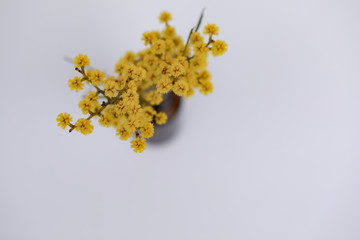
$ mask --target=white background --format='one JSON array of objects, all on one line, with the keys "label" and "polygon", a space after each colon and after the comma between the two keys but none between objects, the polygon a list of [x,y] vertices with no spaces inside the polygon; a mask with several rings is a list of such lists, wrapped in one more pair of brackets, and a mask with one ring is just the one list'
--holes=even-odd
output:
[{"label": "white background", "polygon": [[[224,1],[28,1],[0,0],[0,108],[0,240],[77,240],[81,239],[178,240],[300,239],[333,240],[339,239],[356,240],[360,239],[360,34],[360,1],[282,0]],[[142,155],[133,153],[128,142],[120,141],[112,130],[95,125],[94,133],[87,137],[77,133],[70,134],[56,126],[56,114],[67,111],[77,118],[82,115],[77,105],[81,95],[68,90],[67,80],[76,74],[72,65],[63,60],[63,56],[73,57],[80,53],[89,55],[92,65],[112,73],[116,61],[128,50],[138,51],[142,49],[141,35],[144,31],[162,28],[157,19],[160,11],[167,10],[173,14],[173,24],[184,38],[196,22],[203,7],[206,7],[204,23],[216,23],[220,28],[219,38],[227,42],[230,48],[225,55],[211,60],[209,65],[214,85],[214,93],[207,97],[197,94],[183,104],[181,131],[174,140],[160,146],[150,145]]]}]

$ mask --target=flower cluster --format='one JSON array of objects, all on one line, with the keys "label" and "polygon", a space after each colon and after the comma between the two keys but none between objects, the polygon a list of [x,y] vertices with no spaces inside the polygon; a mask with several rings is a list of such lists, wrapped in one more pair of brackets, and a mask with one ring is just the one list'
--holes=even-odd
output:
[{"label": "flower cluster", "polygon": [[74,129],[84,134],[89,134],[94,130],[91,120],[97,119],[99,123],[105,127],[113,127],[121,140],[127,140],[135,134],[135,140],[131,141],[131,147],[136,152],[142,152],[147,145],[146,140],[154,135],[154,124],[161,125],[166,123],[167,115],[163,112],[158,112],[153,108],[163,102],[163,95],[172,92],[179,96],[191,97],[197,88],[205,96],[213,91],[213,86],[210,80],[211,76],[208,70],[206,70],[208,57],[211,52],[213,56],[218,56],[227,51],[227,45],[224,41],[212,39],[219,34],[219,28],[214,24],[206,25],[202,34],[196,31],[191,31],[186,43],[176,33],[176,29],[168,24],[171,19],[170,13],[164,12],[159,16],[160,23],[166,23],[163,31],[154,31],[144,32],[142,36],[146,48],[138,53],[128,51],[118,62],[115,67],[115,76],[108,76],[102,71],[85,68],[90,65],[90,61],[86,55],[79,54],[74,60],[75,69],[81,76],[76,76],[68,81],[69,88],[77,92],[84,89],[85,84],[93,87],[94,91],[88,91],[85,96],[79,103],[79,109],[88,117],[78,119],[74,124],[69,113],[60,113],[57,118],[58,126],[64,129],[68,126],[71,133]]}]

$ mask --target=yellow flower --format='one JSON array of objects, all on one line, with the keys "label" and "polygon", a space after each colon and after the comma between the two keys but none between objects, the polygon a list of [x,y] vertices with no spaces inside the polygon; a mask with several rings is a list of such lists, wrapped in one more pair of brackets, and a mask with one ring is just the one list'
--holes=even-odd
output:
[{"label": "yellow flower", "polygon": [[156,112],[153,107],[149,106],[145,106],[144,108],[143,106],[143,111],[142,111],[144,119],[149,122],[151,122],[153,120],[153,116],[157,113]]},{"label": "yellow flower", "polygon": [[69,86],[71,90],[75,90],[77,93],[79,90],[83,90],[84,86],[84,83],[82,83],[82,79],[81,78],[76,76],[76,77],[72,78],[74,79],[69,79],[68,83],[68,87]]},{"label": "yellow flower", "polygon": [[144,151],[147,144],[144,138],[141,138],[137,137],[136,140],[131,141],[131,149],[132,147],[134,152],[138,152],[140,153]]},{"label": "yellow flower", "polygon": [[131,63],[135,62],[136,58],[136,57],[135,53],[131,51],[127,51],[123,58],[121,59],[127,62]]},{"label": "yellow flower", "polygon": [[129,139],[132,135],[132,134],[131,130],[124,126],[121,126],[121,127],[117,129],[116,134],[118,137],[119,135],[121,140],[125,140]]},{"label": "yellow flower", "polygon": [[141,129],[140,127],[141,135],[144,138],[151,138],[154,134],[154,128],[153,124],[149,123],[145,123],[143,127]]},{"label": "yellow flower", "polygon": [[114,79],[109,77],[106,82],[104,86],[105,94],[106,96],[111,97],[115,97],[119,92],[118,88],[118,84],[116,83]]},{"label": "yellow flower", "polygon": [[121,75],[119,75],[118,79],[117,77],[118,86],[119,90],[121,90],[125,87],[126,83],[127,80],[125,76]]},{"label": "yellow flower", "polygon": [[202,81],[209,81],[211,79],[211,75],[209,71],[207,70],[203,70],[198,76],[199,80]]},{"label": "yellow flower", "polygon": [[205,45],[207,44],[200,42],[198,42],[194,44],[193,47],[195,54],[196,55],[200,55],[207,54],[209,50],[209,48]]},{"label": "yellow flower", "polygon": [[98,70],[88,70],[87,73],[89,74],[87,74],[90,81],[91,81],[92,85],[97,86],[102,85],[100,84],[104,83],[104,78],[106,77],[104,73]]},{"label": "yellow flower", "polygon": [[171,14],[168,12],[164,11],[160,14],[159,19],[162,24],[163,22],[168,23],[171,19]]},{"label": "yellow flower", "polygon": [[178,61],[176,61],[171,67],[171,72],[170,72],[172,76],[177,77],[178,77],[183,74],[184,74],[185,70],[184,66]]},{"label": "yellow flower", "polygon": [[111,124],[111,115],[107,113],[104,113],[104,115],[101,115],[99,121],[99,123],[103,126],[108,128]]},{"label": "yellow flower", "polygon": [[134,105],[130,105],[127,109],[127,114],[128,112],[129,116],[133,115],[135,116],[137,115],[142,111],[141,106],[142,105],[136,104],[132,104]]},{"label": "yellow flower", "polygon": [[154,56],[156,55],[150,54],[152,55],[146,55],[143,60],[146,68],[151,68],[155,67],[158,63],[158,57]]},{"label": "yellow flower", "polygon": [[108,110],[106,114],[109,114],[110,118],[110,124],[116,129],[119,124],[120,126],[120,122],[123,120],[124,116],[119,113],[119,112],[115,110],[113,106],[109,107],[108,106]]},{"label": "yellow flower", "polygon": [[156,40],[152,46],[151,47],[152,50],[154,54],[159,55],[163,53],[164,53],[165,49],[165,41],[163,40]]},{"label": "yellow flower", "polygon": [[[168,26],[166,26],[164,31],[161,33],[163,34],[165,38],[172,39],[176,36],[176,33],[175,28]],[[176,43],[175,44],[176,46]]]},{"label": "yellow flower", "polygon": [[210,94],[208,93],[212,93],[213,89],[213,86],[211,82],[209,81],[205,81],[201,83],[201,85],[200,92],[205,95]]},{"label": "yellow flower", "polygon": [[155,118],[156,124],[161,125],[165,124],[166,123],[168,118],[166,114],[164,112],[160,112],[156,114]]},{"label": "yellow flower", "polygon": [[139,98],[138,94],[135,89],[130,89],[126,91],[122,96],[123,99],[126,104],[129,105],[134,104],[138,102],[138,98]]},{"label": "yellow flower", "polygon": [[224,41],[218,40],[214,42],[213,41],[211,49],[214,57],[221,55],[227,51],[227,45]]},{"label": "yellow flower", "polygon": [[90,61],[87,56],[88,55],[84,55],[80,54],[74,59],[75,68],[79,68],[79,69],[86,66],[90,65]]},{"label": "yellow flower", "polygon": [[83,118],[80,119],[79,118],[75,124],[75,129],[85,135],[90,134],[93,130],[93,126],[91,125],[91,121]]},{"label": "yellow flower", "polygon": [[177,57],[175,62],[177,63],[177,62],[181,64],[184,68],[188,67],[188,63],[187,58],[183,56],[178,56],[180,57]]},{"label": "yellow flower", "polygon": [[79,107],[82,111],[83,114],[87,114],[90,112],[88,111],[92,111],[94,110],[94,106],[93,102],[89,100],[86,98],[82,99],[79,103]]},{"label": "yellow flower", "polygon": [[58,123],[57,125],[63,129],[64,129],[69,125],[72,120],[71,115],[65,112],[64,113],[60,113],[57,117],[56,119]]},{"label": "yellow flower", "polygon": [[203,43],[204,40],[201,34],[202,33],[197,32],[193,32],[195,33],[192,33],[190,39],[192,44],[198,43],[199,42]]},{"label": "yellow flower", "polygon": [[120,60],[120,62],[119,60],[115,67],[115,72],[119,74],[123,73],[127,65],[127,64],[124,60]]},{"label": "yellow flower", "polygon": [[155,91],[150,91],[144,95],[144,99],[152,105],[158,105],[163,101],[162,94],[159,93]]},{"label": "yellow flower", "polygon": [[191,67],[195,70],[201,70],[207,66],[207,60],[206,56],[202,55],[198,56],[195,56],[195,57],[191,59],[190,63]]},{"label": "yellow flower", "polygon": [[160,34],[158,32],[152,31],[154,32],[144,32],[143,35],[142,39],[145,43],[145,46],[149,44],[153,44],[154,41],[158,39]]},{"label": "yellow flower", "polygon": [[125,126],[129,129],[133,131],[136,131],[136,128],[138,128],[140,124],[140,122],[138,118],[134,116],[130,116],[125,122]]},{"label": "yellow flower", "polygon": [[115,111],[117,111],[119,114],[124,115],[127,113],[128,106],[125,102],[124,100],[120,100],[114,107]]},{"label": "yellow flower", "polygon": [[161,93],[166,93],[170,91],[172,87],[172,82],[170,78],[166,76],[162,76],[159,81],[158,81],[156,85],[157,89],[158,92]]},{"label": "yellow flower", "polygon": [[124,70],[124,75],[129,78],[131,79],[135,76],[134,75],[136,69],[136,66],[134,65],[127,65]]},{"label": "yellow flower", "polygon": [[185,81],[181,80],[179,81],[178,81],[174,84],[173,91],[176,95],[181,96],[185,96],[189,88],[188,84]]},{"label": "yellow flower", "polygon": [[96,101],[100,98],[99,97],[96,92],[92,91],[90,91],[86,94],[85,98],[90,101]]},{"label": "yellow flower", "polygon": [[214,35],[218,35],[219,33],[219,29],[217,25],[215,24],[209,24],[205,26],[204,29],[204,34]]},{"label": "yellow flower", "polygon": [[136,67],[133,73],[133,78],[135,82],[139,82],[143,80],[145,78],[146,74],[146,70],[144,70],[144,69],[140,67]]},{"label": "yellow flower", "polygon": [[189,88],[189,89],[186,94],[185,97],[186,98],[188,99],[189,98],[195,94],[195,92],[193,88]]},{"label": "yellow flower", "polygon": [[157,69],[157,74],[168,75],[170,72],[170,65],[163,61],[161,61]]},{"label": "yellow flower", "polygon": [[169,39],[168,38],[165,42],[165,52],[168,53],[172,52],[174,50],[175,46],[174,42]]},{"label": "yellow flower", "polygon": [[137,85],[134,80],[132,80],[128,82],[127,86],[127,90],[131,90],[136,92],[137,90]]}]

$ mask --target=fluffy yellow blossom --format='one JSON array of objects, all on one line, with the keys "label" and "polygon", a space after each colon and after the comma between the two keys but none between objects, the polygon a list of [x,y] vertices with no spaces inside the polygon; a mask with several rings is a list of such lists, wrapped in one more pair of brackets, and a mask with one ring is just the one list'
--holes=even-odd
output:
[{"label": "fluffy yellow blossom", "polygon": [[144,138],[151,138],[154,134],[154,128],[153,124],[149,123],[146,123],[141,129],[140,127],[141,135]]},{"label": "fluffy yellow blossom", "polygon": [[154,54],[158,55],[162,55],[160,54],[164,53],[165,49],[165,41],[163,40],[156,40],[152,46],[151,47],[152,50]]},{"label": "fluffy yellow blossom", "polygon": [[161,23],[165,22],[163,23],[168,23],[171,19],[171,14],[168,12],[164,11],[160,14],[159,19]]},{"label": "fluffy yellow blossom", "polygon": [[127,113],[128,109],[128,105],[126,104],[124,100],[120,100],[114,107],[115,111],[116,111],[120,114],[123,115]]},{"label": "fluffy yellow blossom", "polygon": [[79,118],[75,124],[75,129],[85,135],[90,134],[93,130],[93,126],[91,125],[91,121],[83,118]]},{"label": "fluffy yellow blossom", "polygon": [[191,97],[195,94],[194,88],[189,88],[189,89],[185,95],[185,99],[186,97],[187,99]]},{"label": "fluffy yellow blossom", "polygon": [[69,125],[72,120],[71,115],[65,112],[64,113],[60,113],[57,117],[57,119],[56,119],[58,123],[56,124],[63,129],[64,129]]},{"label": "fluffy yellow blossom", "polygon": [[115,97],[118,93],[119,92],[118,89],[118,85],[113,78],[108,78],[104,86],[105,94],[106,96],[111,97]]},{"label": "fluffy yellow blossom", "polygon": [[85,98],[83,99],[79,102],[79,107],[82,111],[83,114],[88,114],[90,110],[91,111],[93,112],[94,111],[94,107],[95,107],[94,101],[91,101],[87,98]]},{"label": "fluffy yellow blossom", "polygon": [[137,104],[133,104],[127,107],[127,114],[128,112],[129,116],[134,115],[134,116],[138,115],[141,112],[142,108],[141,110],[141,105]]},{"label": "fluffy yellow blossom", "polygon": [[127,90],[137,91],[137,85],[134,80],[132,80],[128,82],[127,86]]},{"label": "fluffy yellow blossom", "polygon": [[214,57],[224,54],[227,50],[227,45],[224,41],[218,40],[214,42],[213,41],[211,49]]},{"label": "fluffy yellow blossom", "polygon": [[172,56],[168,54],[164,54],[161,59],[162,59],[162,62],[163,60],[166,64],[171,65],[173,61],[173,57]]},{"label": "fluffy yellow blossom", "polygon": [[157,66],[159,60],[157,59],[159,58],[154,55],[146,55],[143,60],[144,62],[145,67],[148,68],[152,68],[156,67],[156,64]]},{"label": "fluffy yellow blossom", "polygon": [[207,54],[209,50],[209,48],[205,45],[207,44],[200,42],[196,42],[198,43],[195,43],[193,47],[195,55],[200,55]]},{"label": "fluffy yellow blossom", "polygon": [[72,78],[74,79],[69,79],[68,83],[68,87],[69,86],[71,90],[75,90],[77,93],[79,90],[83,90],[84,86],[84,83],[83,83],[81,78],[76,76],[76,77]]},{"label": "fluffy yellow blossom", "polygon": [[205,26],[204,30],[204,34],[214,35],[218,35],[219,33],[219,29],[217,25],[215,24],[209,24]]},{"label": "fluffy yellow blossom", "polygon": [[149,44],[153,44],[153,42],[157,40],[159,38],[160,34],[158,32],[154,32],[154,31],[152,32],[145,32],[144,31],[142,40],[145,42],[145,46]]},{"label": "fluffy yellow blossom", "polygon": [[121,127],[117,129],[116,134],[116,135],[120,137],[121,140],[128,140],[132,135],[132,134],[131,130],[124,126],[121,126]]},{"label": "fluffy yellow blossom", "polygon": [[160,63],[157,69],[157,74],[160,75],[168,75],[170,73],[170,69],[171,65],[170,65],[164,61],[160,62]]},{"label": "fluffy yellow blossom", "polygon": [[89,100],[90,101],[96,101],[100,98],[99,97],[96,92],[92,91],[90,91],[86,94],[85,98]]},{"label": "fluffy yellow blossom", "polygon": [[175,83],[173,87],[173,91],[176,95],[181,96],[185,96],[189,88],[188,84],[185,81],[181,80]]},{"label": "fluffy yellow blossom", "polygon": [[153,120],[153,116],[157,113],[156,112],[153,107],[149,106],[145,106],[144,108],[143,106],[143,111],[142,111],[144,119],[149,122],[151,122]]},{"label": "fluffy yellow blossom", "polygon": [[202,33],[196,32],[194,33],[192,33],[190,39],[192,44],[198,43],[200,43],[198,42],[203,43],[204,39],[202,35],[200,34]]},{"label": "fluffy yellow blossom", "polygon": [[79,68],[79,69],[83,67],[88,66],[90,65],[90,61],[87,56],[88,55],[84,55],[80,54],[74,59],[75,68]]},{"label": "fluffy yellow blossom", "polygon": [[172,83],[171,79],[167,76],[162,76],[158,82],[157,81],[156,87],[158,92],[161,93],[166,93],[170,91],[172,87]]},{"label": "fluffy yellow blossom", "polygon": [[116,64],[115,69],[114,71],[119,74],[123,73],[127,65],[127,62],[123,61],[125,60],[121,60]]},{"label": "fluffy yellow blossom", "polygon": [[114,109],[114,107],[111,107],[106,109],[109,110],[107,114],[109,114],[110,118],[110,124],[116,129],[120,124],[120,123],[124,117],[124,116]]},{"label": "fluffy yellow blossom", "polygon": [[133,79],[135,71],[137,67],[134,65],[127,65],[124,70],[124,72],[125,76],[131,79]]},{"label": "fluffy yellow blossom", "polygon": [[128,90],[124,93],[122,97],[123,97],[124,102],[128,105],[134,104],[138,102],[138,98],[139,98],[138,94],[135,89],[130,89]]},{"label": "fluffy yellow blossom", "polygon": [[185,69],[188,65],[188,62],[186,57],[182,56],[178,56],[180,57],[177,57],[175,63],[180,63]]},{"label": "fluffy yellow blossom", "polygon": [[[165,29],[162,33],[165,37],[166,38],[171,39],[175,38],[176,34],[175,28],[168,26],[167,25]],[[175,44],[176,46],[176,43]]]},{"label": "fluffy yellow blossom", "polygon": [[168,118],[166,114],[164,112],[160,112],[156,114],[155,117],[156,124],[161,125],[165,124],[166,123]]},{"label": "fluffy yellow blossom", "polygon": [[141,138],[137,137],[136,140],[131,141],[131,149],[132,147],[134,152],[138,152],[140,153],[144,151],[147,144],[144,138]]},{"label": "fluffy yellow blossom", "polygon": [[177,60],[171,67],[171,69],[170,74],[175,77],[179,77],[180,75],[184,74],[185,70],[184,66],[179,62]]},{"label": "fluffy yellow blossom", "polygon": [[163,101],[162,94],[159,93],[155,91],[150,91],[144,95],[144,99],[152,105],[158,105]]},{"label": "fluffy yellow blossom", "polygon": [[100,116],[100,118],[98,122],[103,126],[108,128],[109,127],[110,127],[112,119],[111,120],[111,116],[110,114],[106,112],[105,114]]},{"label": "fluffy yellow blossom", "polygon": [[138,67],[136,68],[135,69],[133,73],[133,78],[135,82],[138,82],[143,80],[146,76],[146,70],[142,69],[144,68]]},{"label": "fluffy yellow blossom", "polygon": [[205,95],[210,94],[208,93],[212,93],[213,89],[213,86],[211,82],[209,81],[205,81],[201,83],[201,85],[200,92]]},{"label": "fluffy yellow blossom", "polygon": [[209,81],[211,79],[211,75],[209,71],[207,70],[203,70],[198,76],[199,80],[202,81]]},{"label": "fluffy yellow blossom", "polygon": [[125,123],[124,123],[127,128],[133,131],[136,131],[136,127],[137,129],[140,125],[140,120],[135,116],[130,116],[130,117],[126,119]]},{"label": "fluffy yellow blossom", "polygon": [[195,55],[193,59],[191,59],[190,65],[192,66],[190,67],[194,69],[192,70],[201,70],[207,66],[207,58],[202,55],[198,56]]},{"label": "fluffy yellow blossom", "polygon": [[88,70],[88,74],[87,74],[90,81],[91,81],[92,85],[97,86],[98,86],[105,82],[104,81],[105,77],[106,77],[104,73],[98,70]]},{"label": "fluffy yellow blossom", "polygon": [[127,51],[123,58],[121,59],[124,61],[130,63],[134,63],[136,59],[136,55],[135,53],[131,51]]},{"label": "fluffy yellow blossom", "polygon": [[117,78],[118,85],[118,89],[121,90],[125,87],[126,83],[127,80],[125,76],[121,75]]},{"label": "fluffy yellow blossom", "polygon": [[173,41],[170,40],[172,39],[166,39],[165,42],[165,53],[168,53],[173,51],[175,47],[175,45]]}]

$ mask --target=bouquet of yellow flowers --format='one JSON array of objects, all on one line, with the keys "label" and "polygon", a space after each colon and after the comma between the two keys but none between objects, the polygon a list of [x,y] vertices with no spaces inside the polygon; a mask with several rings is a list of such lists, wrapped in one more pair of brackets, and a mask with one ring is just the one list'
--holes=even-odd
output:
[{"label": "bouquet of yellow flowers", "polygon": [[[69,113],[60,113],[57,117],[58,126],[64,129],[69,126],[71,133],[74,129],[84,134],[90,134],[93,130],[92,119],[97,119],[100,124],[106,127],[113,127],[121,140],[127,140],[135,134],[135,140],[131,140],[131,147],[136,152],[142,152],[147,144],[145,139],[153,137],[154,131],[154,124],[161,125],[167,123],[167,115],[163,112],[157,112],[154,107],[161,104],[163,100],[163,95],[172,92],[177,95],[188,98],[193,95],[196,88],[203,94],[207,95],[213,91],[213,86],[210,80],[211,76],[208,70],[206,70],[208,57],[210,52],[215,56],[222,55],[227,49],[227,45],[224,41],[212,39],[219,34],[219,28],[214,24],[206,24],[202,35],[198,30],[202,18],[202,14],[196,28],[191,29],[186,43],[176,33],[176,29],[168,24],[172,16],[167,12],[162,12],[159,18],[160,22],[165,24],[165,28],[161,31],[144,32],[142,38],[147,48],[137,53],[129,51],[119,60],[115,67],[116,76],[109,76],[97,69],[85,69],[91,64],[87,55],[80,54],[74,59],[75,69],[80,75],[68,80],[69,88],[77,92],[84,89],[85,84],[91,85],[94,90],[89,91],[79,103],[80,110],[88,117],[78,119],[74,124]],[[100,97],[104,98],[104,101],[100,102]],[[207,39],[203,40],[206,35]]]}]

